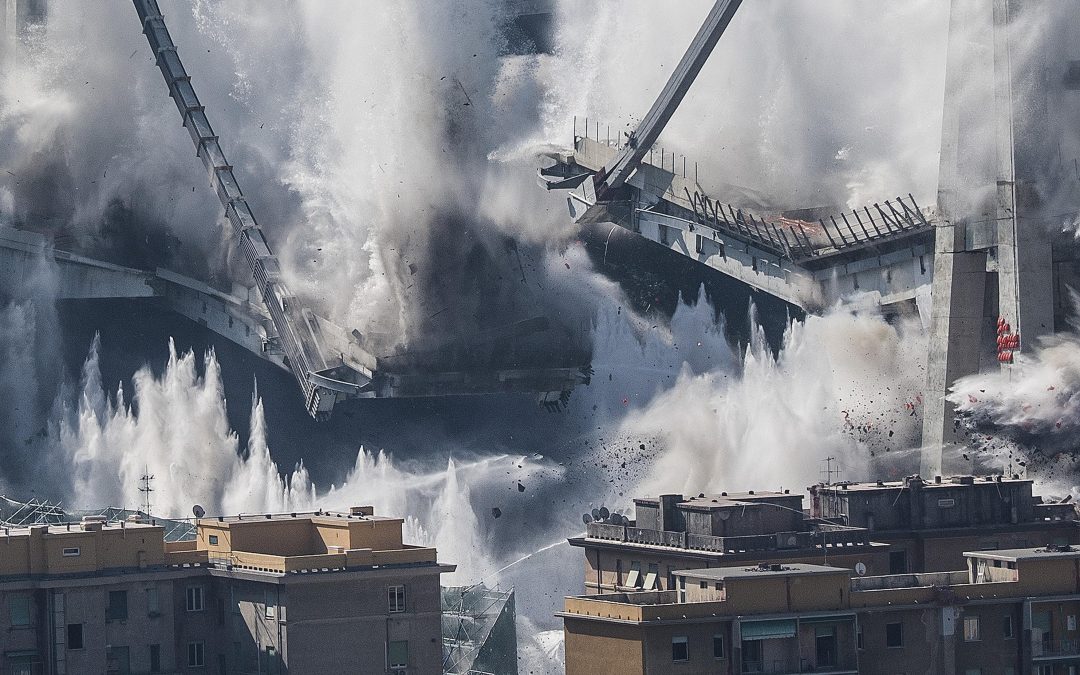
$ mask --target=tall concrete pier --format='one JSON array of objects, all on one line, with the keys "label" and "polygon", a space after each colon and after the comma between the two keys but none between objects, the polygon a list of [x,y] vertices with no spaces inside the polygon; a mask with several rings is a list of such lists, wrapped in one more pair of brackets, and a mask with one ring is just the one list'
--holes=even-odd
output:
[{"label": "tall concrete pier", "polygon": [[989,3],[954,0],[951,9],[941,149],[938,205],[941,219],[935,231],[935,252],[921,472],[928,476],[961,469],[949,461],[960,454],[949,450],[959,442],[953,405],[944,398],[959,378],[992,368],[1012,369],[1017,353],[1054,329],[1054,294],[1051,234],[1056,226],[1047,212],[1046,157],[1055,135],[1048,102],[1061,81],[1052,74],[1065,64],[1053,64],[1049,51],[1024,43],[1019,54],[1012,33],[1022,4],[1030,12],[1041,4],[995,0]]}]

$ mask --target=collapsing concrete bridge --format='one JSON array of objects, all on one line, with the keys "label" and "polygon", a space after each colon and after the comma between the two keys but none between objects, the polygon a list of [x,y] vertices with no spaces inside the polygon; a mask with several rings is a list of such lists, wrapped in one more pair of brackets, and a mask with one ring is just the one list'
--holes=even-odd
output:
[{"label": "collapsing concrete bridge", "polygon": [[[238,253],[250,274],[250,283],[225,291],[165,269],[144,270],[121,266],[56,249],[48,239],[32,232],[0,227],[0,293],[16,287],[45,258],[59,278],[58,299],[151,298],[294,374],[309,415],[326,418],[342,399],[444,396],[515,392],[536,394],[542,406],[556,410],[565,404],[574,386],[589,382],[588,358],[572,350],[562,350],[568,356],[541,364],[520,358],[521,342],[556,329],[549,317],[536,316],[446,339],[419,341],[421,351],[400,350],[383,356],[372,353],[360,331],[343,328],[313,311],[285,285],[277,258],[256,219],[187,74],[155,0],[134,0],[134,5],[156,63],[223,208]],[[33,37],[47,30],[48,0],[1,0],[0,39],[0,57],[28,52]],[[547,9],[544,1],[517,2],[518,18],[528,19],[510,26],[529,38],[529,29]],[[483,350],[505,357],[497,364],[481,364],[453,356]],[[14,18],[14,35],[8,36],[9,16]],[[531,45],[539,38],[523,40]]]},{"label": "collapsing concrete bridge", "polygon": [[[1013,368],[1016,354],[1041,336],[1067,327],[1068,287],[1080,284],[1080,253],[1073,232],[1062,232],[1063,213],[1075,215],[1080,207],[1080,148],[1073,134],[1064,134],[1080,117],[1080,62],[1047,47],[1019,63],[1013,58],[1019,14],[1049,9],[1047,3],[1001,0],[985,3],[954,2],[951,9],[938,200],[929,208],[902,193],[845,213],[824,213],[814,209],[755,214],[711,196],[686,169],[654,144],[721,36],[728,28],[742,0],[717,1],[655,102],[633,133],[616,139],[596,121],[574,122],[572,147],[546,154],[554,162],[538,170],[544,187],[567,191],[570,215],[581,223],[612,223],[788,303],[813,312],[841,301],[873,302],[888,313],[916,303],[930,334],[923,428],[923,474],[941,474],[949,446],[958,443],[957,422],[946,396],[958,378],[991,368]],[[1054,26],[1056,44],[1076,44],[1080,20],[1073,16],[1072,25]],[[986,89],[973,97],[963,85],[965,79],[980,78]]]}]

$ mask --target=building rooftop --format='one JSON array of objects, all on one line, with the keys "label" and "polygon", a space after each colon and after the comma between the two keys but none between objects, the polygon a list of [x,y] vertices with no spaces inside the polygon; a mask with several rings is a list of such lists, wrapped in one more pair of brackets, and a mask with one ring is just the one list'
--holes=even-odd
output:
[{"label": "building rooftop", "polygon": [[[80,522],[57,524],[36,524],[25,527],[5,527],[0,534],[0,577],[13,577],[88,574],[153,567],[208,567],[267,574],[312,573],[407,565],[438,565],[435,548],[408,545],[402,542],[402,519],[375,515],[371,506],[353,507],[348,513],[324,512],[248,515],[196,519],[194,539],[166,541],[164,527],[152,521],[146,522],[137,516],[110,522],[102,515],[86,516]],[[439,565],[445,571],[452,571],[453,566]]]},{"label": "building rooftop", "polygon": [[[718,508],[742,506],[749,504],[774,502],[779,499],[802,500],[802,494],[793,495],[788,492],[756,491],[748,491],[746,492],[724,492],[717,494],[706,494],[702,493],[697,496],[682,498],[676,505],[682,508]],[[647,496],[633,499],[636,504],[653,505],[659,505],[660,497]]]},{"label": "building rooftop", "polygon": [[1009,549],[971,552],[964,553],[970,558],[997,560],[1011,562],[1048,559],[1080,559],[1080,547],[1069,546],[1059,547],[1050,546],[1043,548]]},{"label": "building rooftop", "polygon": [[852,573],[850,569],[822,565],[799,563],[779,564],[761,565],[749,567],[731,567],[705,568],[675,571],[674,575],[683,576],[688,578],[715,581],[723,581],[732,579],[791,576],[799,575],[804,576],[839,573],[848,576]]},{"label": "building rooftop", "polygon": [[[712,622],[721,617],[744,618],[750,615],[802,614],[816,612],[848,612],[874,608],[1005,599],[1010,598],[1051,597],[1074,592],[1073,567],[1068,558],[1080,559],[1080,550],[1057,551],[1040,549],[966,553],[969,569],[957,571],[850,578],[848,569],[812,564],[694,569],[675,572],[676,576],[715,583],[685,584],[677,590],[626,592],[567,597],[559,617],[634,624],[680,622],[700,619]],[[1007,565],[971,564],[982,559],[1002,559]],[[806,583],[792,585],[784,577],[814,577]]]},{"label": "building rooftop", "polygon": [[1031,479],[1024,479],[1015,474],[1011,477],[1001,475],[975,476],[967,475],[943,477],[937,476],[930,480],[923,479],[918,476],[913,476],[903,480],[895,481],[879,481],[857,482],[844,481],[828,484],[820,483],[810,487],[810,491],[831,490],[845,492],[895,490],[910,487],[912,480],[919,479],[922,489],[945,488],[954,488],[959,486],[1001,483],[1011,483],[1015,484],[1032,483]]}]

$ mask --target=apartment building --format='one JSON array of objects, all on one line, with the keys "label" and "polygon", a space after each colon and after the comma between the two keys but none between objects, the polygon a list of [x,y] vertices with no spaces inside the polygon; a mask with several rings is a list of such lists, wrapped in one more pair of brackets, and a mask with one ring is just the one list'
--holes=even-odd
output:
[{"label": "apartment building", "polygon": [[1049,503],[1033,493],[1032,481],[1015,476],[959,476],[926,480],[916,475],[902,481],[820,484],[809,487],[811,518],[838,522],[868,530],[873,541],[890,544],[888,573],[948,571],[963,566],[963,551],[1039,547],[1051,544],[1061,546],[1080,543],[1080,525],[1074,504],[1069,502]]},{"label": "apartment building", "polygon": [[1080,632],[1076,631],[1080,609],[1080,550],[1051,547],[965,553],[966,570],[853,578],[849,568],[793,563],[684,570],[677,571],[675,589],[569,597],[560,615],[564,622],[566,669],[567,675],[607,673],[633,674],[776,673],[828,672],[837,675],[871,674],[961,673],[965,675],[1072,674],[1080,663]]},{"label": "apartment building", "polygon": [[196,541],[166,542],[162,526],[142,521],[104,522],[103,518],[84,518],[81,523],[8,529],[0,537],[0,672],[13,675],[65,675],[69,673],[255,673],[277,675],[332,672],[437,673],[442,672],[440,575],[455,568],[438,562],[435,549],[405,545],[401,538],[402,519],[375,516],[371,507],[355,507],[348,513],[293,513],[199,519]]},{"label": "apartment building", "polygon": [[676,494],[634,499],[635,519],[587,523],[585,536],[569,538],[568,543],[585,550],[585,590],[587,594],[627,591],[673,589],[676,569],[729,566],[766,561],[791,563],[800,562],[835,565],[870,575],[887,573],[889,546],[872,542],[866,528],[844,526],[808,519],[802,509],[803,497],[798,494],[753,491],[686,498]]}]

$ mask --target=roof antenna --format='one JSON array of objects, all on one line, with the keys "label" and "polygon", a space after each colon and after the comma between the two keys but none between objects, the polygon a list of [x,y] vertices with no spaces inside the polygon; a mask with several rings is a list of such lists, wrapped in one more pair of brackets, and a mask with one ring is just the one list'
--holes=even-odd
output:
[{"label": "roof antenna", "polygon": [[138,490],[143,493],[144,501],[144,511],[148,519],[151,514],[151,501],[150,494],[154,491],[150,484],[154,480],[155,476],[149,473],[147,468],[144,464],[144,472],[140,479],[141,486]]},{"label": "roof antenna", "polygon": [[837,466],[834,470],[833,465],[837,458],[828,455],[821,463],[825,464],[825,468],[821,469],[820,473],[824,478],[824,485],[831,485],[833,482],[833,476],[836,476],[838,480],[841,472],[840,464],[837,461]]}]

